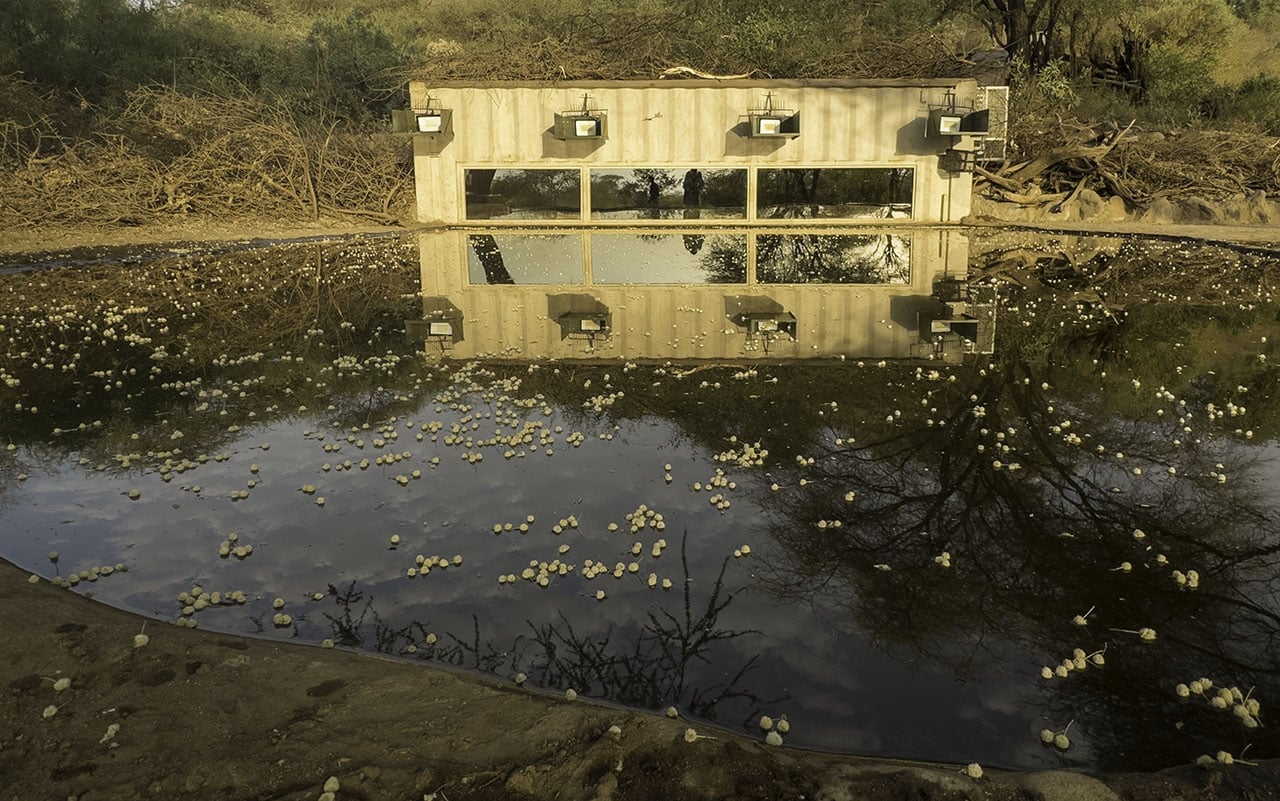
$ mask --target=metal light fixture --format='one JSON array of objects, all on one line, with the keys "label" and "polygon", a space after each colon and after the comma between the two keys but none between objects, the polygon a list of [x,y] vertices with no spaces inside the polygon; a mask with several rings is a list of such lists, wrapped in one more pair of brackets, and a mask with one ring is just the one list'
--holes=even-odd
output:
[{"label": "metal light fixture", "polygon": [[417,132],[429,134],[440,134],[448,132],[451,121],[451,113],[445,110],[431,110],[416,115],[416,124]]},{"label": "metal light fixture", "polygon": [[969,136],[986,136],[989,131],[989,111],[985,109],[974,110],[971,106],[958,105],[954,90],[948,90],[941,105],[930,109],[927,124],[927,135],[932,136],[950,137]]},{"label": "metal light fixture", "polygon": [[750,313],[744,315],[747,332],[751,335],[772,338],[781,335],[786,335],[794,339],[796,338],[797,328],[796,318],[791,312],[778,312]]},{"label": "metal light fixture", "polygon": [[963,120],[963,116],[951,110],[940,110],[936,120],[936,127],[938,134],[946,136],[959,135],[961,132],[961,127]]},{"label": "metal light fixture", "polygon": [[437,101],[428,97],[424,109],[398,109],[392,111],[392,132],[422,134],[432,137],[452,135],[452,110],[436,107]]},{"label": "metal light fixture", "polygon": [[558,317],[557,322],[562,329],[562,339],[577,334],[585,335],[589,337],[608,336],[611,329],[611,315],[607,313],[597,313],[569,312]]},{"label": "metal light fixture", "polygon": [[445,297],[431,297],[424,299],[424,316],[420,319],[404,321],[406,338],[411,341],[419,341],[437,344],[444,348],[450,347],[455,343],[463,339],[463,312]]},{"label": "metal light fixture", "polygon": [[609,339],[612,334],[612,313],[608,306],[592,295],[568,293],[547,295],[547,318],[557,326],[560,332],[560,339],[584,340],[590,345],[594,345],[596,341]]},{"label": "metal light fixture", "polygon": [[582,109],[563,111],[554,115],[552,134],[555,138],[563,140],[603,140],[607,138],[607,112],[602,109],[591,109],[590,104],[590,96],[584,93]]},{"label": "metal light fixture", "polygon": [[772,92],[766,94],[764,108],[748,110],[749,126],[749,138],[794,138],[800,135],[800,124],[799,113],[790,109],[774,109]]}]

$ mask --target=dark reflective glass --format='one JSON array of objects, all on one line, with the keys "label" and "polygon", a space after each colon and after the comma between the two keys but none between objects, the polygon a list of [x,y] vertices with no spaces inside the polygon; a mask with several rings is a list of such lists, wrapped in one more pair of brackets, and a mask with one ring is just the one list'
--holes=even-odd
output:
[{"label": "dark reflective glass", "polygon": [[914,169],[910,168],[840,168],[788,169],[760,169],[757,174],[757,216],[762,219],[853,218],[910,218],[912,214]]},{"label": "dark reflective glass", "polygon": [[591,245],[593,282],[599,284],[677,284],[744,283],[746,279],[746,235],[728,235],[705,231],[685,234],[591,234]]},{"label": "dark reflective glass", "polygon": [[592,169],[591,174],[591,211],[593,219],[631,220],[636,219],[685,220],[702,219],[742,219],[746,217],[747,170],[743,169],[665,168],[638,168],[634,169]]},{"label": "dark reflective glass", "polygon": [[464,175],[467,219],[535,220],[556,219],[579,219],[581,210],[580,191],[580,174],[577,170],[523,169],[467,169]]},{"label": "dark reflective glass", "polygon": [[762,283],[905,284],[911,280],[910,238],[888,234],[858,235],[798,234],[762,234],[757,236],[757,280]]}]

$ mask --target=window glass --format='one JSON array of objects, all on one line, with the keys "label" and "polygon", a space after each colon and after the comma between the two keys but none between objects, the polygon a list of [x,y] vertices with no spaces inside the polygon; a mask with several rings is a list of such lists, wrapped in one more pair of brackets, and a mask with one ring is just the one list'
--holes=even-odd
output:
[{"label": "window glass", "polygon": [[702,219],[746,219],[747,173],[746,169],[658,168],[616,169],[591,169],[590,182],[592,219],[632,220],[637,219],[687,220]]},{"label": "window glass", "polygon": [[466,238],[469,283],[473,285],[494,284],[579,284],[583,282],[582,239],[579,235],[468,234]]},{"label": "window glass", "polygon": [[757,237],[757,280],[762,283],[905,284],[910,282],[910,239],[890,234],[762,234]]},{"label": "window glass", "polygon": [[616,234],[596,233],[591,235],[592,279],[594,284],[677,284],[746,283],[746,236],[708,232],[692,232],[679,234]]},{"label": "window glass", "polygon": [[557,219],[579,219],[581,215],[580,190],[580,174],[578,170],[522,169],[469,169],[464,172],[466,219],[534,220]]},{"label": "window glass", "polygon": [[761,219],[852,218],[911,218],[912,209],[914,169],[910,168],[820,168],[816,169],[762,169],[758,171],[757,217]]}]

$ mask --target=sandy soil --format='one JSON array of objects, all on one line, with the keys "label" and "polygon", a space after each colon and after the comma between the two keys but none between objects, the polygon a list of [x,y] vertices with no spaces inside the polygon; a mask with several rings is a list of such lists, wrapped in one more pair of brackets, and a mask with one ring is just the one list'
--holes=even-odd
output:
[{"label": "sandy soil", "polygon": [[[1280,761],[1204,769],[1189,766],[1162,773],[1093,777],[1070,772],[1000,773],[989,770],[977,781],[961,774],[959,766],[877,761],[800,751],[687,722],[529,690],[487,678],[338,650],[241,638],[148,621],[29,577],[9,563],[0,562],[0,794],[2,801],[153,799],[332,801],[321,793],[331,776],[341,785],[333,799],[461,801],[467,799],[610,801],[661,799],[822,799],[829,801],[912,799],[1064,801],[1280,799]],[[145,630],[150,642],[135,648],[134,637]],[[690,727],[701,737],[686,741]]]}]

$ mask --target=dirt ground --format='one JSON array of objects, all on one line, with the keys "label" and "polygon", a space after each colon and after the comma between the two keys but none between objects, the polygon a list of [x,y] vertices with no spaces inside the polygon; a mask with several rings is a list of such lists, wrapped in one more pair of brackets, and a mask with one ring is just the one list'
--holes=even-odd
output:
[{"label": "dirt ground", "polygon": [[[688,722],[535,692],[485,678],[360,654],[228,636],[143,619],[29,577],[9,563],[0,565],[0,800],[188,799],[317,801],[331,776],[341,785],[333,798],[456,801],[486,799],[646,800],[650,799],[993,800],[1108,801],[1115,799],[1280,799],[1280,762],[1097,777],[1068,772],[1000,773],[989,770],[977,781],[960,773],[960,766],[874,761],[774,747],[734,733],[692,725],[701,738],[687,742]],[[144,624],[149,643],[134,647]],[[60,678],[70,678],[69,688],[54,688]]]},{"label": "dirt ground", "polygon": [[[816,799],[820,801],[972,800],[1079,801],[1280,800],[1280,761],[1204,769],[1188,765],[1156,774],[1004,773],[988,770],[976,781],[960,773],[960,766],[866,760],[769,746],[758,740],[696,724],[697,740],[686,741],[690,723],[586,701],[566,699],[479,677],[348,652],[234,637],[150,621],[51,586],[0,560],[0,801],[155,799],[321,801],[372,800],[557,799],[591,801],[670,799]],[[49,251],[77,246],[243,238],[243,231],[192,226],[166,229],[5,235],[0,252]],[[1280,238],[1274,228],[1185,232],[1155,225],[1163,235],[1269,243]],[[283,238],[339,232],[332,228],[254,230],[252,237]],[[330,776],[340,785],[332,797],[324,794]],[[145,629],[149,643],[135,648],[134,637]]]}]

